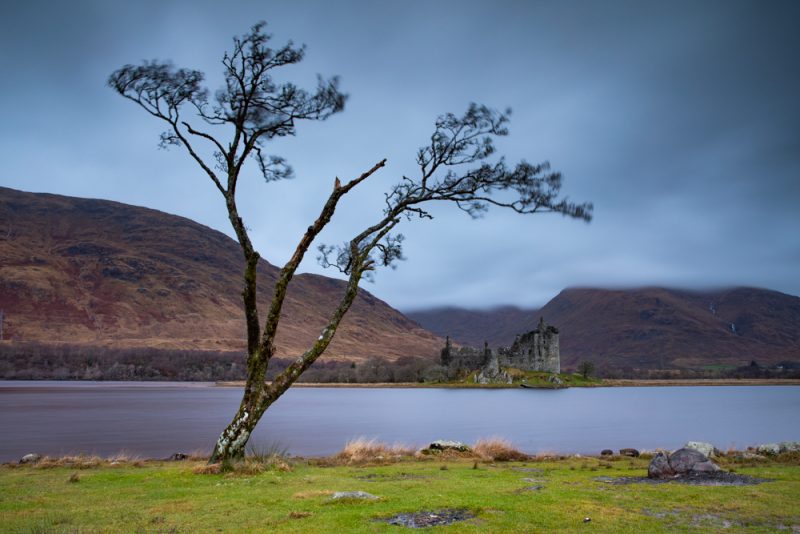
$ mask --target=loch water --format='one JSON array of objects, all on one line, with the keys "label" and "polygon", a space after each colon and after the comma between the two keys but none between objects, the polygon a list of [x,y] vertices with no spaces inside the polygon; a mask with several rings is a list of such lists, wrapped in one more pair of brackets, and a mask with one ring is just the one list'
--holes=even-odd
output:
[{"label": "loch water", "polygon": [[[723,449],[742,448],[759,443],[800,439],[800,386],[666,387],[573,388],[558,390],[514,389],[355,388],[292,388],[267,411],[251,441],[255,448],[281,447],[293,455],[314,456],[331,454],[341,449],[348,440],[359,437],[374,438],[384,442],[420,446],[438,438],[472,442],[483,437],[504,437],[528,453],[552,452],[598,454],[604,448],[674,449],[689,440],[708,441]],[[124,452],[147,458],[166,457],[176,452],[208,451],[236,410],[242,394],[241,388],[216,386],[212,383],[0,381],[0,462],[12,461],[29,452],[52,455],[83,453],[106,456]]]}]

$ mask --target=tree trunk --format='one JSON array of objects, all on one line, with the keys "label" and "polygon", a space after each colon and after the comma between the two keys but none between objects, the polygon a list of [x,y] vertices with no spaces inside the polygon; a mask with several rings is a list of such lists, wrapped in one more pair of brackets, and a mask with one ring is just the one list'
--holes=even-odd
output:
[{"label": "tree trunk", "polygon": [[264,411],[264,407],[261,405],[264,394],[265,387],[263,375],[258,376],[255,381],[249,373],[240,407],[234,418],[221,434],[216,443],[212,454],[209,463],[215,463],[228,460],[244,459],[245,454],[245,448],[255,427]]}]

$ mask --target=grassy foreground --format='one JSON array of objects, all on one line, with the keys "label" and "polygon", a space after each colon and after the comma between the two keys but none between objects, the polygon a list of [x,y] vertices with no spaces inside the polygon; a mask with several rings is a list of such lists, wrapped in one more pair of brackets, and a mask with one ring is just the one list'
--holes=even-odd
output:
[{"label": "grassy foreground", "polygon": [[[346,459],[276,461],[265,464],[249,464],[239,471],[220,474],[198,474],[206,469],[203,461],[92,463],[85,466],[0,466],[0,531],[48,533],[111,532],[399,532],[407,529],[379,521],[398,513],[425,510],[466,509],[476,517],[448,526],[432,527],[429,531],[471,532],[717,532],[800,532],[800,469],[797,459],[739,463],[723,459],[722,466],[738,473],[773,479],[760,485],[718,487],[681,485],[674,483],[658,485],[611,485],[594,478],[645,475],[648,460],[616,457],[610,460],[591,458],[534,459],[522,462],[495,462],[456,457],[415,459],[407,456],[399,460],[364,460],[349,466]],[[333,491],[364,491],[380,497],[376,500],[330,500]]]}]

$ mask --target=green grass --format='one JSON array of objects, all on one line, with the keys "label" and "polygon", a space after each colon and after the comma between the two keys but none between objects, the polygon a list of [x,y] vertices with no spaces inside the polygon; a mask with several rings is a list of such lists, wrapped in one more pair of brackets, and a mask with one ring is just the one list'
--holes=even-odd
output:
[{"label": "green grass", "polygon": [[[326,467],[295,459],[291,471],[268,470],[259,474],[194,474],[202,462],[145,462],[139,467],[128,464],[80,469],[0,466],[0,532],[44,533],[133,532],[401,532],[405,529],[375,521],[394,514],[424,509],[465,508],[477,515],[474,519],[429,531],[473,532],[717,532],[729,523],[726,532],[772,532],[783,526],[800,528],[800,466],[770,462],[757,466],[726,463],[739,473],[774,479],[758,486],[726,487],[701,487],[673,484],[616,486],[593,480],[597,476],[638,476],[646,473],[647,459],[616,458],[612,461],[589,458],[489,464],[465,460],[406,460],[388,465]],[[330,502],[330,492],[362,490],[381,497],[376,501]],[[521,491],[532,484],[544,486],[538,491]],[[68,481],[77,472],[78,482]]]}]

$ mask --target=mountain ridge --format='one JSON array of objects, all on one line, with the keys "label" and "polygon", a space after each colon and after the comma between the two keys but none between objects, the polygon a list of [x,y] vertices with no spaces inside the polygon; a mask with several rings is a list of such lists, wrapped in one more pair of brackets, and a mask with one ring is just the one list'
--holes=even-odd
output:
[{"label": "mountain ridge", "polygon": [[[493,346],[512,344],[515,334],[531,330],[540,316],[560,329],[562,364],[572,368],[581,360],[591,360],[612,367],[656,368],[688,368],[712,365],[736,366],[755,361],[774,364],[784,360],[800,360],[800,298],[768,289],[740,287],[699,291],[658,287],[607,289],[582,287],[565,289],[539,309],[503,307],[492,310],[466,310],[454,308],[407,312],[408,316],[440,336],[452,335],[454,340],[468,345],[481,346],[486,339]],[[517,331],[511,333],[510,322]],[[494,328],[503,322],[502,328]]]},{"label": "mountain ridge", "polygon": [[[5,338],[24,342],[65,343],[117,348],[130,347],[244,351],[245,331],[240,297],[243,262],[239,244],[224,234],[188,219],[156,210],[106,200],[77,198],[47,193],[29,193],[0,187],[0,309],[5,310]],[[331,359],[363,359],[377,356],[392,360],[405,356],[434,357],[443,341],[366,291],[362,289],[324,357]],[[295,357],[308,348],[321,331],[347,282],[313,274],[295,275],[285,303],[276,344],[278,357]],[[259,308],[263,316],[279,269],[262,259],[259,264]]]}]

